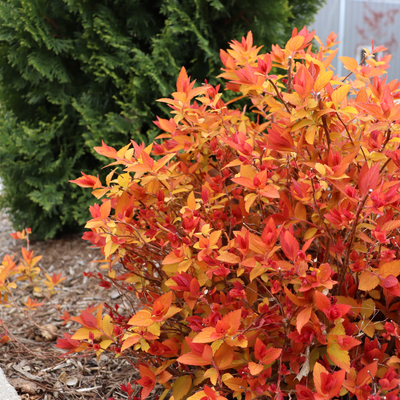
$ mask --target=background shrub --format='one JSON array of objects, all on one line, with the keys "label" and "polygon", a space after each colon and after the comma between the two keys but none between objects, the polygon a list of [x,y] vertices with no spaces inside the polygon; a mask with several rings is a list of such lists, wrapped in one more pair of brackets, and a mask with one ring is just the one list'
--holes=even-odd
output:
[{"label": "background shrub", "polygon": [[99,171],[104,162],[92,149],[102,139],[118,148],[130,139],[147,140],[155,134],[152,122],[156,115],[164,116],[168,107],[153,100],[171,93],[179,69],[184,64],[192,78],[202,79],[219,74],[219,49],[226,47],[226,43],[252,29],[257,40],[268,48],[271,43],[282,42],[290,35],[290,27],[294,21],[301,26],[308,22],[321,4],[320,0],[193,1],[161,0],[156,1],[112,0],[36,0],[1,0],[0,6],[0,176],[6,189],[1,205],[10,208],[13,220],[17,227],[31,226],[37,238],[50,238],[59,232],[79,229],[87,218],[88,194],[67,182],[82,171],[89,173]]}]

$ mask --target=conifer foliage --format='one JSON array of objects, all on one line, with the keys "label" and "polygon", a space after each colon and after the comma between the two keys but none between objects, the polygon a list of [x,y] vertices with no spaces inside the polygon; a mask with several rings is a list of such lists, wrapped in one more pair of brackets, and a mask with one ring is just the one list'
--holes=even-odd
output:
[{"label": "conifer foliage", "polygon": [[317,0],[246,0],[236,1],[200,0],[191,2],[174,0],[141,1],[137,0],[25,0],[0,0],[0,176],[5,187],[2,205],[10,207],[16,226],[31,226],[37,237],[49,238],[59,232],[78,228],[87,218],[87,202],[91,200],[81,189],[67,182],[82,171],[98,171],[105,161],[91,149],[102,140],[118,148],[130,139],[141,140],[153,135],[152,121],[156,115],[166,115],[166,104],[157,104],[153,100],[171,93],[179,69],[184,65],[192,77],[202,80],[208,76],[217,76],[219,66],[219,48],[224,48],[228,41],[252,29],[257,40],[267,46],[290,37],[289,28],[293,23],[293,16],[299,15],[295,22],[299,25],[307,23],[321,2]]}]

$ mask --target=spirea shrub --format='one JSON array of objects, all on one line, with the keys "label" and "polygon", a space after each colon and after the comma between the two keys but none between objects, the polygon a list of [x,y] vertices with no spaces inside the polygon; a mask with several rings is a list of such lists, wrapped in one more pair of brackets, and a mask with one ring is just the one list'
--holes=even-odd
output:
[{"label": "spirea shrub", "polygon": [[[157,383],[165,387],[163,398],[171,394],[174,400],[222,400],[232,397],[249,400],[259,398],[314,400],[350,397],[360,400],[399,399],[400,297],[399,213],[400,111],[398,81],[387,82],[384,76],[391,56],[376,59],[374,55],[385,50],[382,46],[367,50],[360,65],[354,58],[340,57],[349,74],[339,78],[331,67],[337,35],[331,33],[325,44],[305,28],[294,33],[283,49],[277,45],[267,54],[253,44],[251,33],[221,53],[225,86],[249,102],[243,109],[234,106],[236,101],[224,102],[220,87],[211,87],[207,82],[197,88],[182,68],[172,97],[159,100],[171,108],[171,118],[154,122],[162,132],[149,147],[132,142],[118,151],[104,143],[94,150],[110,159],[112,169],[104,184],[95,176],[84,175],[73,182],[92,189],[101,206],[93,205],[84,238],[100,248],[104,256],[97,278],[105,289],[118,289],[132,307],[128,313],[97,305],[72,318],[82,326],[73,334],[65,334],[58,346],[72,352],[107,352],[130,361],[140,372],[141,399],[148,397]],[[132,399],[132,384],[122,386]],[[317,52],[312,51],[312,39],[320,43]]]}]

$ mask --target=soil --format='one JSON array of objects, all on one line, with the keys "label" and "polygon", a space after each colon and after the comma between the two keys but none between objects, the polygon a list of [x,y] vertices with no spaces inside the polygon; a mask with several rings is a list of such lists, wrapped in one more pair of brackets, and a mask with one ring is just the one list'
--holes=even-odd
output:
[{"label": "soil", "polygon": [[[41,242],[30,243],[30,250],[43,257],[39,264],[42,271],[50,275],[62,273],[67,279],[57,286],[58,292],[51,297],[51,303],[36,294],[22,282],[18,282],[18,287],[13,290],[14,302],[22,308],[28,297],[46,303],[35,311],[26,313],[14,306],[7,308],[0,306],[0,319],[3,323],[3,329],[0,324],[0,335],[7,329],[10,341],[3,345],[0,341],[0,365],[9,381],[15,387],[22,400],[81,399],[90,400],[127,399],[128,395],[119,388],[121,384],[131,382],[137,396],[139,389],[132,383],[140,377],[127,361],[103,354],[98,361],[92,355],[88,356],[77,355],[67,359],[61,356],[65,351],[55,347],[56,336],[62,337],[62,332],[72,332],[81,326],[70,320],[65,326],[60,318],[67,310],[71,316],[79,315],[80,311],[91,305],[96,305],[103,301],[112,307],[116,302],[129,313],[133,313],[128,305],[124,303],[118,292],[99,287],[96,280],[83,276],[84,271],[98,272],[98,265],[92,261],[101,258],[101,253],[87,242],[81,239],[81,235],[67,235],[58,239]],[[0,214],[0,260],[7,254],[19,253],[20,249],[25,243],[12,239],[9,234],[13,231],[6,214]],[[51,335],[51,331],[42,329],[44,326],[55,331],[57,335]]]}]

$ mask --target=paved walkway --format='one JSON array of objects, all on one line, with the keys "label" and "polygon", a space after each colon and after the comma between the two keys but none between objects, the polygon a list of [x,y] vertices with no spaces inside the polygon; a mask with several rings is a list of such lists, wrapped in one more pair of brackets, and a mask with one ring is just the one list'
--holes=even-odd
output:
[{"label": "paved walkway", "polygon": [[2,369],[0,367],[0,400],[21,400],[20,396],[19,396],[15,390],[8,382],[6,378]]}]

